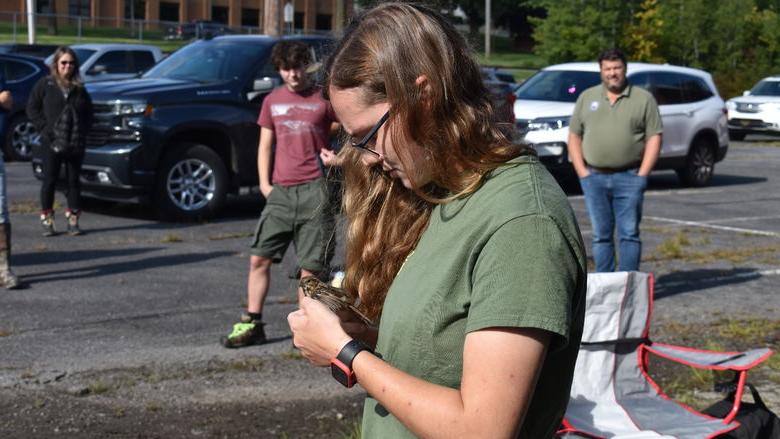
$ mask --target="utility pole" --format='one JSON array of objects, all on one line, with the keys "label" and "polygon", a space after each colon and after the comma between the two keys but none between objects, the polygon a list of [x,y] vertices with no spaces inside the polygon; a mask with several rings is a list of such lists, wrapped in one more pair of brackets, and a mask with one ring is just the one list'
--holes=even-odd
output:
[{"label": "utility pole", "polygon": [[35,10],[36,12],[35,4],[35,0],[26,0],[27,12],[28,36],[28,44],[35,44],[36,37],[35,28]]},{"label": "utility pole", "polygon": [[485,7],[485,54],[486,62],[491,53],[491,0],[486,0]]}]

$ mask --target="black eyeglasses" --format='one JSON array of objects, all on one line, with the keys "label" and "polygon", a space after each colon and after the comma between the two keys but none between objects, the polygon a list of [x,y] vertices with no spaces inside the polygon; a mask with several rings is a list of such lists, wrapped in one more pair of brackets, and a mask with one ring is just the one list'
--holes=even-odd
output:
[{"label": "black eyeglasses", "polygon": [[369,147],[368,145],[376,135],[378,131],[387,120],[389,117],[389,109],[372,128],[364,137],[361,141],[357,142],[352,141],[351,146],[371,153],[377,156],[380,156],[380,154]]},{"label": "black eyeglasses", "polygon": [[62,65],[75,65],[75,61],[59,61],[59,64]]}]

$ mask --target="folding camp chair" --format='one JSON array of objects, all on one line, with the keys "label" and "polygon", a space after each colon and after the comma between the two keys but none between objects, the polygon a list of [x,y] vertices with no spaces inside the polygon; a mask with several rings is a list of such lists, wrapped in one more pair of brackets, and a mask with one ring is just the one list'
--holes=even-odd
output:
[{"label": "folding camp chair", "polygon": [[[712,438],[737,428],[740,424],[733,419],[738,411],[748,370],[766,360],[773,353],[768,349],[756,349],[745,352],[716,352],[650,342],[649,333],[653,302],[653,277],[649,274],[637,272],[588,274],[588,280],[585,325],[568,406],[562,428],[558,433],[561,438],[613,438],[628,439],[663,438],[696,439]],[[735,402],[730,414],[724,419],[713,418],[675,401],[663,393],[647,373],[648,357],[650,353],[694,367],[713,370],[731,370],[738,374]]]}]

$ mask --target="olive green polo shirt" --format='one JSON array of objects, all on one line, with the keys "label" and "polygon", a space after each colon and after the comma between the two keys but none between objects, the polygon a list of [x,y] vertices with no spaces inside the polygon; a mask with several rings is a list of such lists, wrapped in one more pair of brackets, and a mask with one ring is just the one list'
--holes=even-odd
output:
[{"label": "olive green polo shirt", "polygon": [[[523,439],[548,439],[554,436],[565,410],[582,332],[587,268],[584,247],[573,211],[560,187],[535,157],[526,156],[517,158],[493,172],[481,188],[470,196],[437,206],[432,212],[428,227],[392,283],[383,307],[376,349],[390,365],[432,383],[457,389],[461,383],[465,337],[470,332],[495,327],[536,328],[551,332],[552,345],[548,351],[519,437]],[[364,439],[402,439],[415,437],[375,399],[368,397],[364,409],[362,435]]]},{"label": "olive green polo shirt", "polygon": [[663,132],[662,123],[657,103],[651,94],[642,88],[627,85],[614,104],[610,104],[605,87],[601,84],[585,90],[578,98],[571,118],[569,131],[582,137],[582,148],[585,161],[588,165],[605,168],[623,168],[641,164],[646,140],[652,136]]}]

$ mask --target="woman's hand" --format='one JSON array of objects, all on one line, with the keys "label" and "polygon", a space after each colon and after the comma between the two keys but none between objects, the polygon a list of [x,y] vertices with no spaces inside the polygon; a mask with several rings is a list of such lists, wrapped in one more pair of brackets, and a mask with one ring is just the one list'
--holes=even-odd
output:
[{"label": "woman's hand", "polygon": [[343,163],[343,158],[338,156],[338,154],[332,150],[326,148],[322,148],[319,155],[324,165],[329,166],[341,166]]},{"label": "woman's hand", "polygon": [[342,328],[339,317],[321,303],[305,296],[300,302],[300,309],[288,314],[288,323],[293,334],[293,343],[309,361],[316,365],[323,366],[329,365],[332,358],[336,357],[340,351],[352,338]]}]

